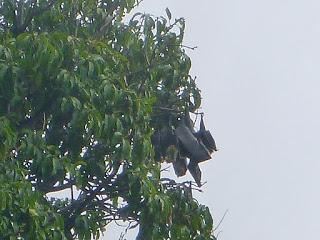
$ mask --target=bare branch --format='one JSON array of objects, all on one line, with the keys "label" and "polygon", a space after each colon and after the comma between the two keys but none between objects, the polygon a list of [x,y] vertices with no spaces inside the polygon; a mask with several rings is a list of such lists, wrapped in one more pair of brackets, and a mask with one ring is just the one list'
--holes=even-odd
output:
[{"label": "bare branch", "polygon": [[39,190],[45,193],[55,192],[64,190],[65,189],[70,188],[74,183],[74,181],[70,181],[70,182],[56,186],[57,187],[51,186],[47,185],[49,184],[43,183],[35,183],[34,186]]},{"label": "bare branch", "polygon": [[171,44],[167,46],[173,46],[174,48],[174,46],[178,47],[185,48],[192,50],[194,50],[198,48],[197,46],[192,47],[185,45],[181,45],[183,44],[177,45]]},{"label": "bare branch", "polygon": [[229,210],[227,209],[224,214],[223,216],[216,227],[213,229],[213,232],[217,230],[223,221],[225,217]]}]

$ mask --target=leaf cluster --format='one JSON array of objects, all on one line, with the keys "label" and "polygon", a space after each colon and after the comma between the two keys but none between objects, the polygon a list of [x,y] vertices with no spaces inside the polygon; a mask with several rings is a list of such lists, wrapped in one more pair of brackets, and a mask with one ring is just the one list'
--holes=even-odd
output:
[{"label": "leaf cluster", "polygon": [[[171,14],[167,9],[168,18],[156,17],[146,14],[135,14],[127,24],[123,17],[140,2],[133,0],[75,0],[21,1],[7,0],[0,3],[0,206],[0,235],[2,239],[11,239],[18,236],[24,239],[83,239],[98,238],[110,222],[120,220],[138,223],[140,227],[138,239],[211,239],[212,219],[208,209],[186,194],[186,188],[176,184],[166,184],[160,177],[161,163],[155,161],[151,138],[154,131],[161,128],[176,126],[178,117],[186,111],[194,112],[200,107],[201,99],[199,90],[189,74],[191,62],[182,45],[185,23],[183,18],[173,20]],[[71,192],[70,196],[65,199],[50,198],[48,195],[59,191]]]}]

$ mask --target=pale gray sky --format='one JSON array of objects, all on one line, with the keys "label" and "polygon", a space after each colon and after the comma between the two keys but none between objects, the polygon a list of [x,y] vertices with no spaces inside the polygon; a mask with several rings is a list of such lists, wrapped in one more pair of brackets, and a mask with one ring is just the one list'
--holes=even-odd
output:
[{"label": "pale gray sky", "polygon": [[[198,46],[197,51],[189,51],[192,61],[192,74],[197,76],[198,84],[202,90],[203,108],[207,122],[216,139],[219,150],[212,161],[202,163],[203,179],[208,183],[203,187],[204,193],[196,195],[200,202],[209,206],[217,224],[225,210],[229,208],[229,212],[218,230],[222,230],[218,240],[299,240],[304,239],[319,240],[320,217],[320,163],[319,159],[320,109],[318,105],[320,101],[320,1],[310,0],[225,0],[221,1],[215,0],[188,1],[184,0],[144,0],[139,10],[158,15],[164,15],[166,6],[170,9],[174,17],[186,17],[187,23],[185,45]],[[119,230],[111,229],[104,239],[119,239]],[[128,234],[127,239],[134,239],[134,234]]]}]

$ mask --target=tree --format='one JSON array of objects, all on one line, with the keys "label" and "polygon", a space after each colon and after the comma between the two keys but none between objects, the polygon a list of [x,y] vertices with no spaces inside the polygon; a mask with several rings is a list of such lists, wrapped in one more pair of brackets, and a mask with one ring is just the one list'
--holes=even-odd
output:
[{"label": "tree", "polygon": [[[189,112],[195,113],[200,106],[200,92],[189,72],[191,62],[182,45],[185,23],[183,18],[172,19],[169,9],[166,17],[156,17],[146,14],[135,14],[130,21],[124,21],[124,16],[138,4],[137,0],[5,0],[0,2],[0,207],[0,239],[83,239],[98,238],[110,221],[121,220],[140,227],[137,239],[212,239],[213,222],[208,208],[199,204],[192,196],[193,183],[178,183],[171,179],[161,179],[161,163],[169,158],[170,148],[174,158],[170,160],[174,162],[178,156],[184,160],[182,148],[178,143],[163,148],[164,141],[157,142],[157,136],[163,137],[177,128],[179,124],[188,120]],[[47,194],[62,191],[69,191],[70,198],[50,198]],[[198,136],[189,125],[189,129],[199,142]],[[199,184],[199,171],[194,176]]]}]

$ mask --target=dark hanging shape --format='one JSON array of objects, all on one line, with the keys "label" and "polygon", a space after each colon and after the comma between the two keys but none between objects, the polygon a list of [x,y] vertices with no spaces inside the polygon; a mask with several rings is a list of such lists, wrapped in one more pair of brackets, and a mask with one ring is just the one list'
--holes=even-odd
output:
[{"label": "dark hanging shape", "polygon": [[201,114],[200,128],[200,130],[201,132],[206,131],[205,124],[204,126],[203,114]]},{"label": "dark hanging shape", "polygon": [[211,158],[209,150],[205,147],[203,143],[197,139],[191,131],[185,124],[182,120],[181,123],[179,127],[177,127],[175,132],[178,139],[181,144],[185,150],[187,154],[186,154],[191,160],[191,158],[197,161],[197,162],[201,162],[207,160]]},{"label": "dark hanging shape", "polygon": [[185,123],[186,126],[190,129],[193,134],[195,133],[193,121],[191,120],[189,112],[187,111],[184,116],[183,119]]},{"label": "dark hanging shape", "polygon": [[166,150],[165,160],[168,164],[169,163],[175,162],[178,156],[179,152],[177,148],[177,145],[170,145]]},{"label": "dark hanging shape", "polygon": [[201,140],[206,147],[209,151],[211,154],[213,151],[217,151],[216,145],[215,141],[210,132],[211,131],[206,130],[204,123],[203,116],[203,114],[201,114],[200,129],[196,134],[195,132],[196,137]]},{"label": "dark hanging shape", "polygon": [[191,159],[189,164],[188,167],[189,172],[190,172],[198,186],[199,187],[201,187],[201,176],[202,174],[198,164],[198,162],[193,159]]},{"label": "dark hanging shape", "polygon": [[217,149],[215,141],[210,132],[211,131],[206,131],[202,133],[202,140],[204,144],[212,154],[213,151],[217,151]]},{"label": "dark hanging shape", "polygon": [[187,161],[185,157],[180,157],[179,155],[174,163],[173,161],[173,165],[175,173],[178,177],[183,176],[186,174],[187,168]]},{"label": "dark hanging shape", "polygon": [[161,161],[161,136],[160,131],[156,131],[156,133],[155,131],[151,138],[152,146],[153,144],[155,154],[155,158],[157,162]]},{"label": "dark hanging shape", "polygon": [[178,140],[173,130],[166,128],[164,128],[159,131],[156,131],[153,135],[151,139],[152,143],[154,147],[155,153],[155,157],[157,161],[160,161],[166,157],[167,150],[169,146],[177,146],[178,144]]}]

